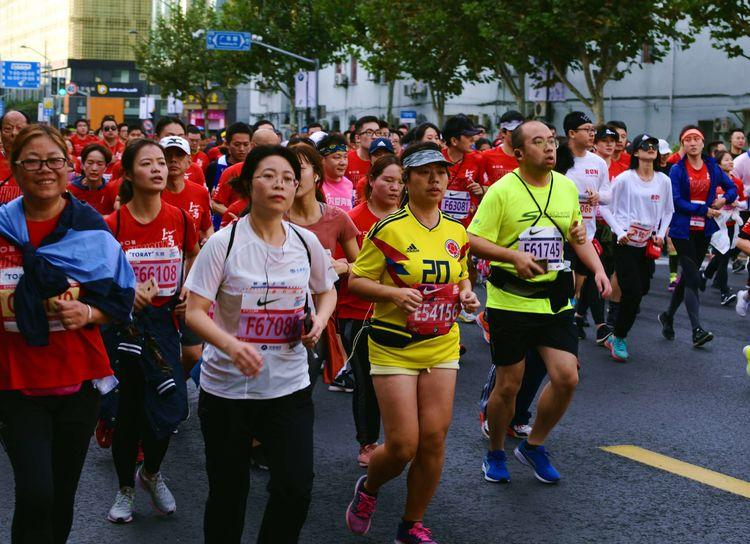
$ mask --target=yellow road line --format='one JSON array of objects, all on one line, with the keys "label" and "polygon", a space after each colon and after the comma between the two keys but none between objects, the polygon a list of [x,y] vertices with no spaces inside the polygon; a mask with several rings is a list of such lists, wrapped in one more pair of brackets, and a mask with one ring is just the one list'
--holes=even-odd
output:
[{"label": "yellow road line", "polygon": [[603,450],[677,475],[750,499],[750,482],[742,480],[717,472],[694,465],[642,448],[630,445],[600,447]]}]

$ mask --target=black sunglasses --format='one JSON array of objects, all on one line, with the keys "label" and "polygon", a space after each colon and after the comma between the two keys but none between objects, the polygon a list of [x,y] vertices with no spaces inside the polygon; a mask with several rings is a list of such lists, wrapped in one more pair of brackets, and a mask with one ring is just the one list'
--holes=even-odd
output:
[{"label": "black sunglasses", "polygon": [[646,151],[653,150],[658,150],[658,144],[656,144],[650,141],[644,141],[639,145],[639,149]]}]

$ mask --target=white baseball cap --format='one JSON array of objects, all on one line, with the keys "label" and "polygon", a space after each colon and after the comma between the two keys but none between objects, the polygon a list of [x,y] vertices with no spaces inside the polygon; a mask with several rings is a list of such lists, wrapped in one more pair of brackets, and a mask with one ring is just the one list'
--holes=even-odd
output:
[{"label": "white baseball cap", "polygon": [[168,136],[161,139],[159,143],[165,150],[171,147],[175,147],[181,149],[185,154],[189,155],[191,154],[189,142],[184,138],[177,136]]},{"label": "white baseball cap", "polygon": [[668,142],[664,139],[659,139],[658,142],[659,148],[658,150],[660,155],[668,155],[672,153],[671,148]]}]

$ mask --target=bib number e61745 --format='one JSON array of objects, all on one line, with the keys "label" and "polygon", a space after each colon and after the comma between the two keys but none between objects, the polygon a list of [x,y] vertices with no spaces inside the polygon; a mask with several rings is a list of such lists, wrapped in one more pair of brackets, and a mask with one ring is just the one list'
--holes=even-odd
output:
[{"label": "bib number e61745", "polygon": [[558,230],[554,227],[528,227],[519,237],[518,246],[518,250],[524,252],[534,255],[536,260],[547,260],[547,270],[563,270],[565,267],[563,256],[563,240]]}]

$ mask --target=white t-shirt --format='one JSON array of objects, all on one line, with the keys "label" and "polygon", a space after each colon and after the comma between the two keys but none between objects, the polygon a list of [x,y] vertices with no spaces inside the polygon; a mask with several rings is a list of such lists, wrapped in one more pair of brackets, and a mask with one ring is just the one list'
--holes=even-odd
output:
[{"label": "white t-shirt", "polygon": [[750,156],[748,152],[744,152],[734,159],[734,168],[732,173],[737,177],[743,181],[745,192],[746,195],[750,194],[748,191],[750,191]]},{"label": "white t-shirt", "polygon": [[[244,376],[227,355],[208,342],[204,350],[200,381],[201,387],[210,394],[231,399],[269,399],[288,395],[309,386],[307,349],[299,342],[283,342],[282,334],[288,334],[290,330],[288,306],[299,310],[306,297],[313,309],[311,293],[321,293],[332,289],[337,276],[324,249],[313,233],[301,227],[292,227],[301,235],[310,251],[310,262],[300,237],[292,231],[288,222],[282,221],[287,236],[282,248],[270,246],[260,239],[250,226],[249,217],[243,217],[238,221],[234,240],[228,258],[227,249],[232,230],[231,226],[221,230],[210,238],[197,257],[187,278],[186,287],[191,291],[215,303],[213,320],[220,329],[240,338],[252,328],[253,334],[271,335],[270,340],[247,339],[262,355],[263,367],[258,375],[252,378]],[[252,327],[247,315],[257,316],[261,322],[259,330]],[[274,318],[287,319],[286,327],[282,323],[273,334]]]},{"label": "white t-shirt", "polygon": [[[635,170],[627,170],[615,178],[613,185],[611,202],[608,206],[611,213],[606,219],[618,239],[625,235],[632,227],[635,233],[631,238],[630,246],[643,247],[652,231],[656,231],[658,236],[663,238],[670,223],[674,210],[671,181],[669,177],[660,172],[655,172],[653,178],[647,182],[642,180]],[[640,240],[638,235],[642,232],[643,236]]]},{"label": "white t-shirt", "polygon": [[591,206],[586,202],[588,198],[587,190],[599,193],[599,202],[606,205],[611,197],[611,185],[609,181],[607,164],[602,158],[589,151],[582,157],[574,157],[574,166],[564,174],[574,182],[578,189],[580,205],[588,240],[592,240],[596,231],[596,206]]}]

